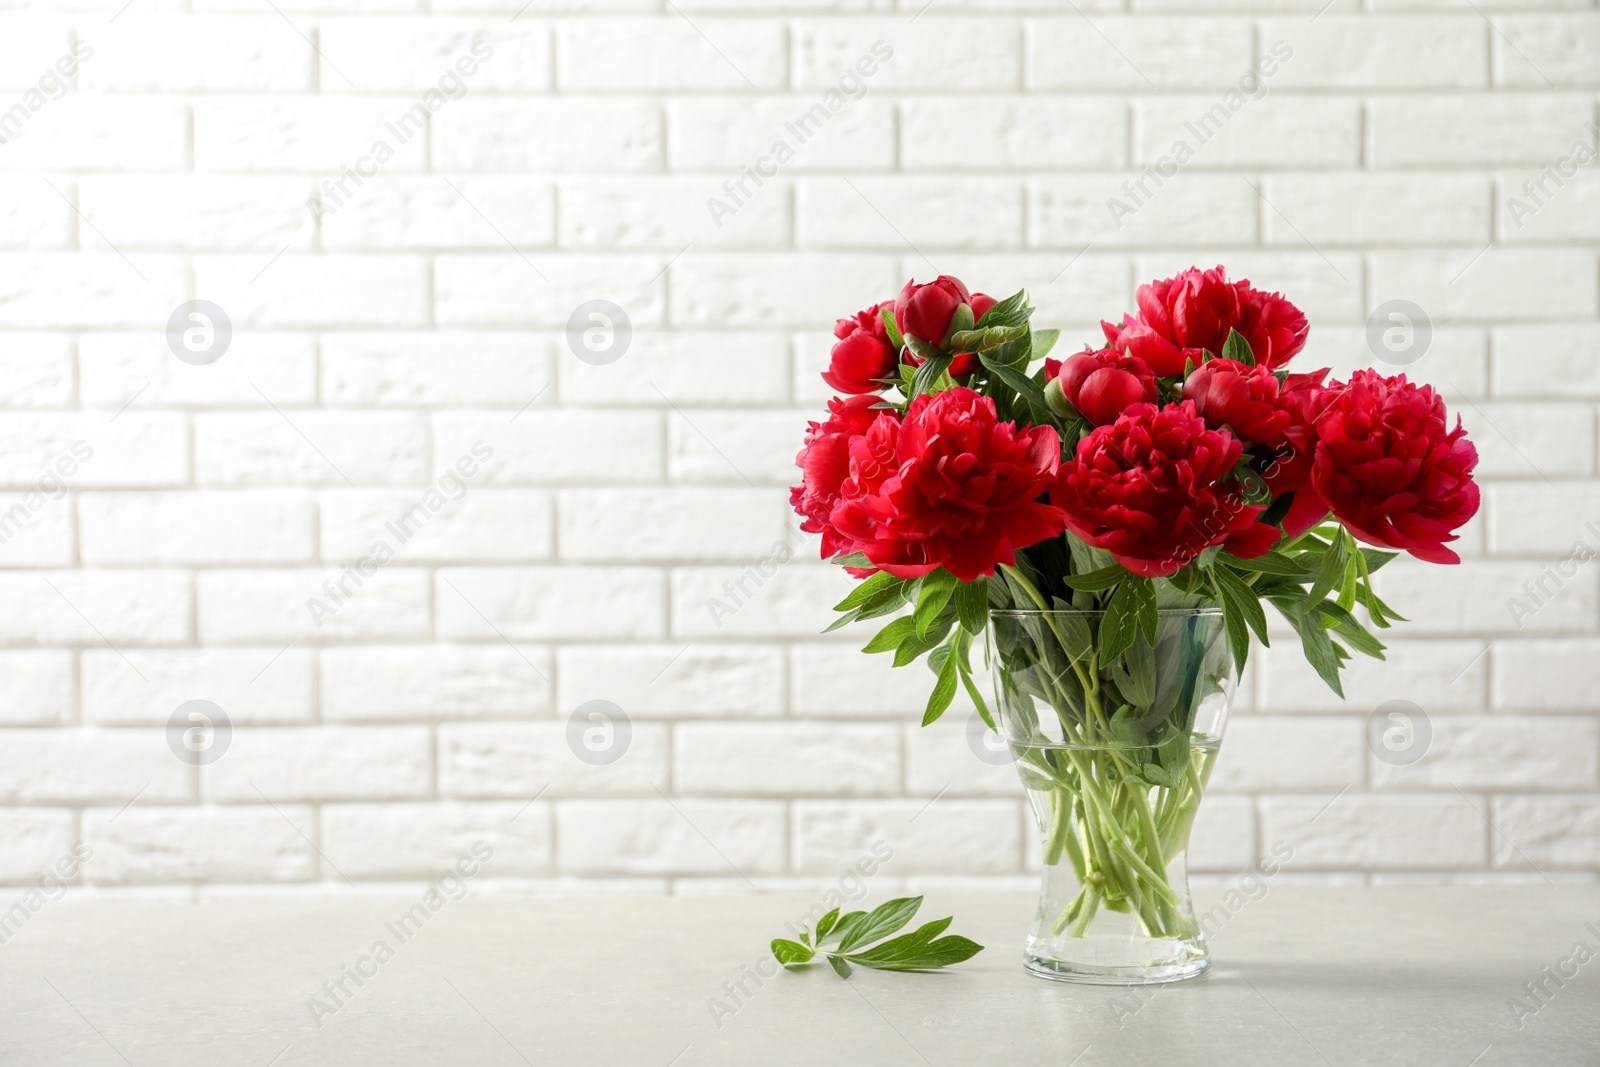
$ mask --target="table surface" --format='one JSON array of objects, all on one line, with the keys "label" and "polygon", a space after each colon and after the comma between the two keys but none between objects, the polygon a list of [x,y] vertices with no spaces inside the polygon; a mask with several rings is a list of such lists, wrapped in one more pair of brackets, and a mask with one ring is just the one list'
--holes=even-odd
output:
[{"label": "table surface", "polygon": [[[737,1001],[724,990],[767,957],[767,942],[813,903],[802,896],[487,901],[471,897],[446,904],[402,941],[391,927],[406,908],[406,899],[248,898],[193,904],[66,898],[48,903],[0,948],[0,1064],[140,1067],[463,1064],[624,1064],[635,1067],[778,1063],[845,1065],[1052,1064],[1092,1067],[1267,1064],[1395,1064],[1455,1067],[1600,1065],[1600,887],[1335,889],[1272,885],[1261,899],[1238,898],[1213,941],[1213,972],[1188,983],[1130,990],[1047,982],[1024,973],[1019,954],[1034,902],[1020,895],[931,895],[920,918],[956,915],[954,929],[990,947],[948,974],[912,975],[860,971],[845,983],[824,966],[745,983]],[[362,985],[347,977],[337,1002],[321,990],[364,957]],[[382,963],[367,955],[380,940],[394,951]],[[1528,1007],[1519,1027],[1509,1004],[1515,997]],[[1596,952],[1596,959],[1574,962],[1579,942]],[[1551,992],[1535,1001],[1526,984],[1539,981]]]}]

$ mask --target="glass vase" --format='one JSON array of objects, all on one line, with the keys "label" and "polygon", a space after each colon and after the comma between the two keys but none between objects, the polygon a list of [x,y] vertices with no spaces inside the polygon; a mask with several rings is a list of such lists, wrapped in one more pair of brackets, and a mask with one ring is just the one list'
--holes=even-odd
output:
[{"label": "glass vase", "polygon": [[1038,909],[1024,950],[1027,969],[1044,978],[1102,984],[1148,984],[1198,977],[1209,967],[1209,954],[1191,902],[1185,861],[1191,832],[1223,735],[1238,676],[1219,609],[1160,610],[1156,615],[1152,641],[1146,625],[1136,627],[1131,645],[1107,659],[1101,650],[1120,648],[1127,637],[1108,639],[1106,612],[995,610],[990,617],[989,660],[997,688],[999,725],[1027,790],[1043,842],[1044,873]]}]

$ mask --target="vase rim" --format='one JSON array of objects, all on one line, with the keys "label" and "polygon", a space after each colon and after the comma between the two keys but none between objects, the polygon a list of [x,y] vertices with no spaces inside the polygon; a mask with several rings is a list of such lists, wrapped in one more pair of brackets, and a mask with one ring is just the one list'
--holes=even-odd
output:
[{"label": "vase rim", "polygon": [[[1052,615],[1102,616],[1108,613],[1105,609],[1086,610],[1074,609],[1007,609],[989,609],[990,616],[1026,617]],[[1221,606],[1213,606],[1182,608],[1157,608],[1157,614],[1161,616],[1220,616],[1224,613]]]}]

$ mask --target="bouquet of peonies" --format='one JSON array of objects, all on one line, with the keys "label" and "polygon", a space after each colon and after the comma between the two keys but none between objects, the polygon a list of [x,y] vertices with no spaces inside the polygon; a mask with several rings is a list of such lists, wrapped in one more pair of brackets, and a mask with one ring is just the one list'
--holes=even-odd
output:
[{"label": "bouquet of peonies", "polygon": [[[936,721],[963,686],[990,727],[1003,729],[1040,817],[1047,865],[1069,862],[1073,890],[1043,936],[1085,935],[1098,907],[1135,917],[1147,937],[1198,941],[1186,899],[1171,883],[1219,741],[1227,698],[1254,634],[1267,643],[1266,603],[1295,629],[1311,666],[1341,696],[1339,669],[1354,651],[1382,659],[1384,647],[1372,633],[1401,618],[1375,593],[1370,576],[1400,550],[1432,563],[1460,562],[1448,544],[1479,507],[1475,449],[1432,388],[1362,370],[1345,382],[1285,369],[1307,342],[1308,320],[1288,299],[1228,279],[1221,266],[1140,286],[1137,314],[1102,324],[1107,342],[1060,361],[1046,358],[1060,331],[1032,329],[1024,292],[997,301],[949,277],[906,285],[898,297],[839,321],[826,382],[841,394],[807,431],[792,502],[827,557],[864,581],[840,604],[837,624],[895,615],[864,651],[893,653],[896,667],[926,655],[936,678],[923,723]],[[970,649],[984,635],[999,688],[1000,726],[973,681]]]}]

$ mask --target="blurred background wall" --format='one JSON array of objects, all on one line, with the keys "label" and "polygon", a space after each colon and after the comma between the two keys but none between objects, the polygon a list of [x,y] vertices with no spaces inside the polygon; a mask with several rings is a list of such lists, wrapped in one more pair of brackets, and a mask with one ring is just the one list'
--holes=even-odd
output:
[{"label": "blurred background wall", "polygon": [[1314,322],[1301,367],[1401,369],[1438,387],[1481,448],[1485,509],[1463,536],[1460,568],[1391,565],[1380,585],[1403,614],[1388,664],[1356,663],[1342,702],[1320,685],[1289,640],[1253,658],[1192,854],[1196,870],[1225,879],[1289,842],[1284,877],[1340,881],[1593,881],[1600,867],[1600,554],[1597,104],[1600,16],[1587,0],[931,0],[138,0],[75,4],[0,0],[0,885],[30,885],[80,837],[93,850],[79,877],[89,893],[341,892],[429,879],[482,839],[496,849],[479,891],[727,892],[834,881],[879,841],[893,850],[872,891],[972,880],[1031,887],[1038,854],[1018,783],[960,703],[934,728],[917,727],[932,675],[857,653],[869,633],[818,634],[849,585],[795,529],[785,501],[803,425],[822,410],[830,322],[941,272],[997,296],[1024,287],[1072,347],[1132,306],[1140,281],[1215,263],[1295,300]]}]

